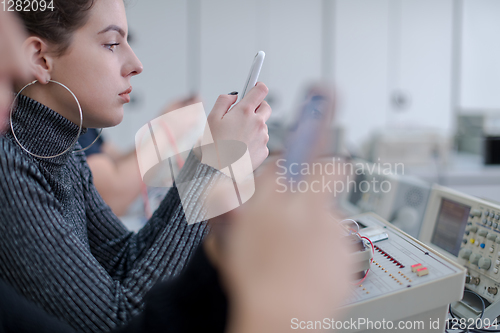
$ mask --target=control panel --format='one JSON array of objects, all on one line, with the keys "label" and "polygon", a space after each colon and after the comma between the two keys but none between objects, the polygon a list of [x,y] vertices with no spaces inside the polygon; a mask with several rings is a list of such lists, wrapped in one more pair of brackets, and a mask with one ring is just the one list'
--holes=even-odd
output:
[{"label": "control panel", "polygon": [[[500,308],[496,304],[500,299],[499,289],[500,285],[500,205],[477,198],[440,186],[435,185],[432,191],[420,236],[420,240],[439,250],[466,268],[468,272],[465,286],[487,300],[486,304],[492,303],[485,311],[484,317],[492,320],[500,315]],[[471,318],[479,316],[481,309],[475,309],[469,306],[459,306],[454,310],[457,315]]]},{"label": "control panel", "polygon": [[395,225],[402,230],[414,237],[418,237],[431,189],[431,184],[416,178],[399,174],[405,172],[401,166],[374,164],[361,160],[355,160],[350,163],[353,167],[352,174],[348,180],[349,187],[341,198],[341,207],[349,215],[367,212],[373,212]]},{"label": "control panel", "polygon": [[[352,217],[360,226],[359,234],[370,239],[374,247],[374,254],[370,269],[365,279],[355,286],[352,295],[346,300],[345,309],[348,313],[346,319],[355,321],[363,318],[374,322],[384,320],[393,322],[395,328],[402,319],[424,322],[426,332],[444,332],[444,323],[449,303],[461,300],[463,291],[466,271],[464,267],[458,264],[410,236],[375,214],[367,213]],[[350,332],[371,331],[384,331],[361,325],[354,330],[344,330]],[[429,326],[429,322],[440,320],[440,326],[435,328]]]}]

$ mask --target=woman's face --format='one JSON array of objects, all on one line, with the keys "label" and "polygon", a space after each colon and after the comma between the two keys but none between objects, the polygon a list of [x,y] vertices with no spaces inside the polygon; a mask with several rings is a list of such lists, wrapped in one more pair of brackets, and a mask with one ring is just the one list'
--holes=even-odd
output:
[{"label": "woman's face", "polygon": [[[83,127],[108,127],[118,125],[123,120],[123,105],[130,101],[129,94],[131,90],[131,77],[142,72],[142,65],[127,42],[128,28],[123,0],[97,0],[90,11],[87,23],[73,34],[70,46],[62,56],[54,58],[50,75],[51,79],[62,83],[72,90],[80,102],[83,112]],[[60,109],[52,108],[78,125],[79,117],[73,97],[53,83],[43,86],[51,90],[55,98],[53,102]],[[70,114],[64,114],[61,110],[72,110]]]}]

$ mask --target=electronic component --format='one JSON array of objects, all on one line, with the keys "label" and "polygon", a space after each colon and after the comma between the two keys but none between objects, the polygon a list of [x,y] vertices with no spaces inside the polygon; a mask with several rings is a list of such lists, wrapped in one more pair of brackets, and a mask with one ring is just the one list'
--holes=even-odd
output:
[{"label": "electronic component", "polygon": [[[467,268],[468,274],[465,287],[481,296],[488,303],[482,319],[489,318],[492,322],[500,313],[500,305],[498,291],[500,284],[500,205],[476,198],[445,187],[435,185],[431,194],[427,211],[420,235],[420,240],[441,251],[450,258]],[[476,308],[465,302],[456,303],[453,310],[456,315],[466,318],[476,318],[481,314],[481,310]]]},{"label": "electronic component", "polygon": [[347,183],[351,185],[342,196],[340,206],[349,215],[367,212],[373,212],[392,223],[405,232],[414,237],[418,237],[431,189],[431,184],[416,178],[397,174],[396,170],[403,173],[405,169],[397,170],[398,166],[389,166],[382,164],[374,164],[359,160],[352,160],[351,164],[352,174],[346,176],[350,177]]},{"label": "electronic component", "polygon": [[[353,293],[344,306],[345,314],[342,320],[359,323],[360,320],[375,322],[391,321],[396,329],[399,322],[420,321],[424,324],[422,332],[438,331],[444,332],[444,319],[448,310],[448,303],[462,299],[466,269],[395,227],[372,212],[352,217],[360,226],[359,234],[363,234],[364,230],[383,232],[387,236],[374,243],[375,251],[371,268],[363,283],[355,287]],[[359,325],[343,331],[356,332],[372,332],[377,331],[384,332],[389,330],[371,328],[366,325]],[[439,322],[439,327],[429,327],[431,322],[435,323]]]},{"label": "electronic component", "polygon": [[359,235],[355,234],[347,235],[348,241],[351,245],[351,247],[354,251],[350,254],[350,259],[353,264],[355,268],[355,272],[353,273],[358,273],[361,279],[365,276],[366,271],[370,269],[371,261],[373,257],[371,247],[367,247],[362,239]]}]

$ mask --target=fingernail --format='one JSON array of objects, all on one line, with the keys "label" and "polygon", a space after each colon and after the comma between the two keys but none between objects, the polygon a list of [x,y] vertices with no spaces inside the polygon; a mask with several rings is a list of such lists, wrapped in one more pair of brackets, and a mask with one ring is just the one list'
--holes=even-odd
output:
[{"label": "fingernail", "polygon": [[236,95],[239,93],[236,91],[232,91],[234,92],[231,92],[227,95]]}]

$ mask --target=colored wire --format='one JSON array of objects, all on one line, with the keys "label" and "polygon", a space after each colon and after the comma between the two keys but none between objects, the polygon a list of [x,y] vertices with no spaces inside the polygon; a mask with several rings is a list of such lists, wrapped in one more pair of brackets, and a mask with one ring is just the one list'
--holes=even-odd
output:
[{"label": "colored wire", "polygon": [[[480,300],[482,304],[482,308],[480,317],[478,319],[481,321],[484,315],[484,312],[486,307],[484,301],[480,295],[473,291],[464,288],[464,292],[467,292],[475,296]],[[484,328],[479,328],[475,327],[471,329],[467,328],[466,332],[476,332],[480,333],[489,332],[500,332],[500,330],[492,330]],[[450,315],[454,318],[457,319],[456,315],[453,313],[451,305],[450,304],[449,311]],[[456,332],[456,330],[452,330],[452,332]],[[450,330],[446,330],[447,333]],[[461,331],[464,332],[464,330]]]},{"label": "colored wire", "polygon": [[[370,265],[372,264],[374,257],[375,252],[374,251],[374,246],[371,240],[368,238],[364,236],[359,235],[359,233],[355,233],[362,239],[364,239],[368,240],[371,245],[372,253],[373,254],[371,259],[370,260]],[[356,283],[352,284],[355,285],[359,285],[363,283],[366,279],[370,270],[370,267],[366,272],[364,276],[361,280]],[[358,227],[359,229],[359,224]],[[356,224],[357,226],[357,223]]]},{"label": "colored wire", "polygon": [[[372,252],[374,256],[375,253],[374,246],[371,240],[368,238],[364,236],[361,236],[358,234],[360,237],[360,238],[368,240],[371,246],[372,250]],[[371,261],[373,261],[373,256],[372,257]]]},{"label": "colored wire", "polygon": [[362,284],[364,282],[368,275],[368,272],[371,270],[369,269],[368,269],[365,274],[363,278],[359,281],[359,282],[352,284],[356,286]]},{"label": "colored wire", "polygon": [[347,221],[349,221],[355,224],[357,228],[357,230],[352,230],[354,229],[349,228],[349,230],[356,231],[354,233],[359,235],[360,228],[358,223],[354,220],[352,219],[345,219],[341,221],[340,224],[348,224],[344,222]]}]

